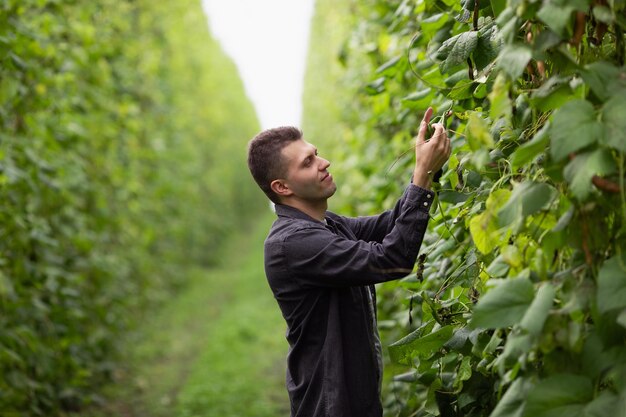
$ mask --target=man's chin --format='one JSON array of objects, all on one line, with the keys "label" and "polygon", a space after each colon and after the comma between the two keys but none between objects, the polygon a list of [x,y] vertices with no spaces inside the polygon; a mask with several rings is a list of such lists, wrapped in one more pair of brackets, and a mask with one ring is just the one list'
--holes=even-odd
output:
[{"label": "man's chin", "polygon": [[329,189],[328,193],[327,198],[329,198],[335,194],[337,190],[337,187],[335,183],[333,182],[332,186]]}]

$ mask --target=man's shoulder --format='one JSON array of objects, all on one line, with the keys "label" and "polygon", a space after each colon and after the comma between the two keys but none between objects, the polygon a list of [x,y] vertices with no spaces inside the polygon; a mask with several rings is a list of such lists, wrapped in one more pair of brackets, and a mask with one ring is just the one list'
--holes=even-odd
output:
[{"label": "man's shoulder", "polygon": [[299,233],[305,230],[315,230],[326,231],[325,227],[322,223],[309,221],[308,220],[290,217],[285,217],[279,216],[272,225],[265,241],[266,245],[274,243],[283,242],[289,237]]},{"label": "man's shoulder", "polygon": [[327,211],[326,213],[326,217],[330,218],[335,221],[345,221],[346,217],[330,211]]}]

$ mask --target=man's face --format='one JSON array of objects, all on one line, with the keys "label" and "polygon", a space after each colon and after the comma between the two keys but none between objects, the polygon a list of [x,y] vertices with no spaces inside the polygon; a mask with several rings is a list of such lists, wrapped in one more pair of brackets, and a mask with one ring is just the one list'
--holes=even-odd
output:
[{"label": "man's face", "polygon": [[337,187],[327,169],[330,165],[330,162],[318,156],[316,147],[302,139],[292,142],[284,148],[281,153],[284,161],[287,165],[287,171],[285,182],[289,187],[295,197],[305,201],[316,201],[325,200],[332,196],[335,192]]}]

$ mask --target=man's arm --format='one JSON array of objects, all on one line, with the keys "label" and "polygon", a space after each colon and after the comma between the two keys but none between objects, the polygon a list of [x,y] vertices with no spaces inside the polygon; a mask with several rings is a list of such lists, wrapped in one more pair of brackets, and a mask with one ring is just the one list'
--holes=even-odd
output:
[{"label": "man's arm", "polygon": [[[402,195],[396,203],[393,209],[385,211],[378,215],[354,217],[349,217],[339,216],[343,222],[355,235],[357,239],[381,243],[384,238],[392,229],[396,220],[402,211],[402,208],[406,201],[410,187],[407,187]],[[424,189],[423,192],[427,193],[427,198],[432,199],[433,193],[429,190]]]},{"label": "man's arm", "polygon": [[283,255],[289,275],[305,287],[342,287],[367,285],[404,277],[411,272],[426,230],[432,198],[431,193],[411,184],[407,192],[406,200],[391,230],[380,243],[348,239],[336,234],[325,228],[317,226],[303,228],[289,234],[276,250]]},{"label": "man's arm", "polygon": [[[416,140],[415,148],[416,160],[412,180],[412,184],[422,188],[433,196],[429,189],[434,173],[441,169],[450,154],[450,144],[443,125],[438,123],[433,125],[434,130],[431,138],[427,139],[428,126],[433,112],[431,107],[426,111],[421,123]],[[386,211],[376,216],[372,216],[352,218],[343,218],[348,226],[358,238],[367,241],[383,242],[381,241],[391,230],[397,217],[401,211],[407,195],[406,191],[396,204],[393,210]]]}]

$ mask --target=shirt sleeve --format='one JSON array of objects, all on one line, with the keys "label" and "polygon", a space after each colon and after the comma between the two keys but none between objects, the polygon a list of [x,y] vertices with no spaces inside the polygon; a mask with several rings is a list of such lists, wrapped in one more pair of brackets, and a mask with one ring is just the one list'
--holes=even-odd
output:
[{"label": "shirt sleeve", "polygon": [[402,212],[404,204],[408,201],[413,201],[426,198],[427,206],[421,205],[427,212],[430,208],[430,201],[432,201],[433,193],[432,191],[411,184],[406,188],[404,193],[396,203],[395,207],[380,214],[372,216],[350,217],[338,216],[342,218],[344,224],[348,226],[357,237],[358,239],[366,241],[382,242],[385,236],[390,233],[395,224],[396,220]]},{"label": "shirt sleeve", "polygon": [[411,184],[390,231],[380,242],[348,239],[333,233],[326,228],[314,226],[299,229],[285,238],[283,249],[289,271],[296,280],[304,286],[319,287],[342,287],[368,285],[404,277],[411,272],[425,234],[429,216],[428,211],[432,203],[432,193]]}]

